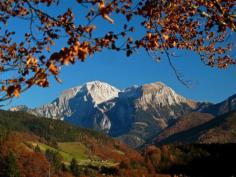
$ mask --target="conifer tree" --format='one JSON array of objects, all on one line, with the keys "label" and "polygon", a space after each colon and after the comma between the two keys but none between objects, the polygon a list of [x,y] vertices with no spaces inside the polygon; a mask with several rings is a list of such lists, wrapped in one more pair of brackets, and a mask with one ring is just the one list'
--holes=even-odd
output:
[{"label": "conifer tree", "polygon": [[12,152],[7,156],[6,163],[6,177],[20,177],[20,173],[16,162],[16,158],[14,154]]},{"label": "conifer tree", "polygon": [[80,175],[80,173],[78,163],[76,159],[74,158],[71,160],[70,167],[72,173],[75,177],[79,177]]}]

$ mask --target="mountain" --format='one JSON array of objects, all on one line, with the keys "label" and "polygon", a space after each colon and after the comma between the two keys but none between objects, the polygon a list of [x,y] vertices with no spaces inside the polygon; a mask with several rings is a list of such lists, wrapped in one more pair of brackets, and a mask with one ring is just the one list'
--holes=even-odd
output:
[{"label": "mountain", "polygon": [[169,137],[172,135],[188,130],[194,127],[196,127],[209,121],[213,119],[214,117],[213,115],[206,113],[196,112],[192,112],[179,118],[175,121],[172,125],[165,129],[161,132],[153,139],[152,138],[152,142],[156,144]]},{"label": "mountain", "polygon": [[[167,128],[162,131],[148,141],[146,142],[149,143],[158,145],[162,144],[178,142],[193,143],[225,143],[223,142],[231,143],[235,141],[232,132],[234,132],[234,122],[230,126],[227,119],[225,119],[225,115],[230,112],[236,111],[236,95],[234,95],[219,103],[215,104],[204,102],[198,103],[197,109],[190,113],[178,118],[174,123]],[[215,126],[215,122],[219,123],[218,128],[212,128]],[[212,119],[215,117],[216,121]],[[205,125],[207,128],[203,128]],[[199,130],[201,132],[195,132]],[[225,136],[226,139],[222,138]]]},{"label": "mountain", "polygon": [[98,81],[92,81],[94,82],[89,82],[81,86],[75,87],[65,91],[56,99],[50,103],[38,108],[34,109],[21,109],[22,106],[14,107],[10,109],[11,111],[28,110],[26,111],[35,114],[33,115],[41,116],[49,118],[64,120],[68,121],[86,128],[92,128],[98,130],[105,130],[110,128],[110,124],[109,120],[103,112],[98,106],[98,105],[102,103],[118,96],[119,90],[109,84]]},{"label": "mountain", "polygon": [[120,90],[106,83],[98,81],[93,81],[68,90],[64,92],[55,100],[50,103],[38,108],[32,109],[28,109],[24,107],[15,107],[10,110],[25,110],[36,115],[50,118],[64,120],[86,128],[103,131],[112,136],[120,139],[130,145],[134,147],[141,145],[148,139],[162,130],[167,127],[179,117],[197,108],[197,103],[187,99],[177,93],[169,87],[162,83],[158,82],[139,86],[135,86],[122,90]]},{"label": "mountain", "polygon": [[236,143],[236,111],[232,111],[232,112],[227,113],[217,117],[207,122],[189,129],[172,135],[158,142],[156,142],[157,145],[175,143],[227,143]]},{"label": "mountain", "polygon": [[[159,82],[148,84],[138,87],[133,87],[126,89],[119,93],[119,96],[113,101],[114,105],[106,113],[108,117],[110,117],[112,124],[109,134],[114,137],[117,137],[121,140],[127,144],[131,145],[132,147],[136,147],[142,144],[149,138],[156,134],[165,128],[179,117],[194,109],[196,105],[196,103],[183,97],[179,95],[170,88]],[[105,107],[111,103],[109,102],[104,104]]]},{"label": "mountain", "polygon": [[[80,170],[83,174],[97,176],[101,175],[120,176],[131,176],[136,174],[146,176],[157,173],[190,176],[233,176],[236,172],[234,166],[230,162],[235,158],[234,154],[236,141],[236,94],[218,104],[214,104],[206,102],[194,102],[178,94],[172,89],[164,84],[159,82],[132,87],[120,90],[106,83],[98,81],[93,81],[68,90],[64,92],[55,100],[50,103],[39,108],[30,109],[25,106],[13,107],[11,110],[16,112],[0,111],[0,167],[4,159],[2,161],[1,151],[17,152],[21,150],[32,152],[36,145],[43,149],[44,153],[46,148],[57,151],[62,155],[64,164],[68,164],[72,157],[76,157],[79,161],[81,166]],[[7,129],[22,133],[12,135],[10,142],[3,140]],[[136,151],[124,145],[117,139],[125,143],[142,151],[143,157]],[[35,156],[23,155],[24,162],[32,160],[28,158]],[[79,128],[69,123],[72,123],[89,129]],[[111,135],[115,140],[110,139],[106,134]],[[15,155],[21,158],[21,152]],[[90,129],[100,130],[99,133]],[[42,118],[45,116],[52,119]],[[42,116],[40,118],[32,115]],[[213,167],[209,168],[210,163]]]},{"label": "mountain", "polygon": [[232,111],[236,110],[236,94],[231,96],[230,97],[223,101],[219,103],[215,104],[210,104],[207,106],[206,106],[200,110],[199,111],[212,114],[213,115],[218,116]]}]

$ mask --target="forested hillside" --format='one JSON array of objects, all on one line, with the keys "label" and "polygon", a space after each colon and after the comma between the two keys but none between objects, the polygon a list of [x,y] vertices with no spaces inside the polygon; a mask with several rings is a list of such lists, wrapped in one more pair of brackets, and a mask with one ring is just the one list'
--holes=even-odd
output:
[{"label": "forested hillside", "polygon": [[[139,152],[130,148],[116,140],[113,139],[104,134],[89,130],[80,128],[62,121],[43,118],[39,118],[23,112],[18,112],[0,111],[0,177],[11,177],[9,176],[20,177],[30,176],[39,177],[48,177],[49,175],[55,177],[92,177],[107,176],[126,177],[130,176],[137,177],[143,176],[148,177],[159,177],[183,174],[190,177],[204,177],[220,175],[223,176],[229,176],[236,175],[234,164],[230,162],[235,159],[235,144],[230,144],[231,139],[225,144],[183,144],[154,146],[146,144]],[[235,112],[233,112],[211,120],[198,126],[189,129],[190,132],[195,129],[205,131],[211,127],[211,131],[207,132],[208,137],[217,137],[221,140],[221,135],[225,137],[226,133],[231,136],[234,132],[234,124]]]},{"label": "forested hillside", "polygon": [[217,117],[203,124],[199,125],[187,130],[179,132],[170,136],[165,139],[156,142],[156,145],[166,144],[179,143],[203,143],[207,144],[212,143],[236,143],[236,131],[235,133],[236,127],[236,111],[232,111],[232,112],[227,113]]},{"label": "forested hillside", "polygon": [[0,111],[0,167],[1,165],[0,174],[1,177],[12,176],[16,177],[21,176],[48,177],[49,174],[56,177],[71,176],[100,176],[104,175],[117,176],[135,176],[139,177],[141,173],[145,176],[158,176],[152,166],[152,164],[146,163],[145,158],[138,152],[129,148],[118,141],[112,139],[106,135],[93,131],[76,127],[62,121],[43,118],[39,118],[23,112],[18,112]]}]

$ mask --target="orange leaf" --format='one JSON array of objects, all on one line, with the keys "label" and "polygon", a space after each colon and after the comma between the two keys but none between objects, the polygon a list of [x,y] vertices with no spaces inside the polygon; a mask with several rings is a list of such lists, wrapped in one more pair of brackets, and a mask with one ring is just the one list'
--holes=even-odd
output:
[{"label": "orange leaf", "polygon": [[78,50],[78,58],[82,60],[80,61],[84,61],[85,60],[88,53],[88,49],[87,48],[83,48],[81,46]]},{"label": "orange leaf", "polygon": [[47,46],[46,49],[49,53],[50,51],[51,50],[49,46]]},{"label": "orange leaf", "polygon": [[58,67],[52,63],[51,62],[48,66],[49,69],[51,73],[55,75],[59,74]]},{"label": "orange leaf", "polygon": [[15,88],[13,93],[15,97],[18,97],[20,94],[20,90],[18,86],[17,88]]},{"label": "orange leaf", "polygon": [[27,66],[31,65],[36,66],[38,61],[37,60],[36,58],[32,56],[28,56],[27,59],[26,64]]},{"label": "orange leaf", "polygon": [[151,32],[147,32],[147,34],[146,35],[149,40],[152,36],[152,33]]},{"label": "orange leaf", "polygon": [[20,85],[11,85],[13,86],[9,86],[7,89],[7,92],[8,96],[12,96],[12,94],[16,97],[18,97],[20,95],[21,87]]},{"label": "orange leaf", "polygon": [[107,14],[102,14],[103,18],[107,20],[111,23],[114,23],[114,20],[110,18]]},{"label": "orange leaf", "polygon": [[102,0],[98,5],[98,7],[103,18],[107,20],[111,23],[114,23],[114,20],[109,17],[108,14],[107,9],[106,11],[104,0]]},{"label": "orange leaf", "polygon": [[168,40],[169,38],[168,34],[163,34],[163,36],[164,40]]},{"label": "orange leaf", "polygon": [[7,89],[7,87],[3,85],[2,88],[3,91],[6,91]]}]

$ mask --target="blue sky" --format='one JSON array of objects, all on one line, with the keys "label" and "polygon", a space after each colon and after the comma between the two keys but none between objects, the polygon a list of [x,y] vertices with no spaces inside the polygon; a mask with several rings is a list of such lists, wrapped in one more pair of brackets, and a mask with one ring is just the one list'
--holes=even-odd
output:
[{"label": "blue sky", "polygon": [[[34,87],[24,93],[18,98],[14,98],[11,103],[11,104],[5,107],[7,110],[10,106],[21,105],[26,105],[30,107],[36,107],[50,102],[60,95],[63,90],[76,86],[77,86],[89,81],[96,80],[104,81],[121,89],[134,85],[139,85],[153,82],[160,81],[171,87],[178,93],[188,98],[198,101],[208,101],[216,103],[236,93],[236,66],[232,66],[226,70],[213,69],[203,64],[195,53],[187,52],[175,52],[180,56],[177,58],[173,58],[173,62],[178,70],[183,74],[185,80],[191,80],[193,83],[192,88],[187,88],[177,80],[165,57],[159,63],[152,59],[146,52],[142,50],[127,58],[124,53],[116,53],[109,51],[105,51],[89,58],[83,63],[78,62],[77,64],[67,66],[62,68],[60,77],[63,81],[63,83],[59,84],[52,79],[51,83],[49,88],[44,88]],[[121,19],[118,17],[115,21],[115,25],[112,26],[105,21],[98,19],[98,31],[106,30],[115,29],[120,26]],[[8,25],[13,28],[17,28],[19,34],[28,29],[23,22],[14,23]],[[59,41],[54,50],[60,49],[64,45],[64,41]],[[74,1],[69,1],[69,3],[65,4],[65,7],[74,7]],[[64,11],[61,8],[59,12]],[[138,23],[134,25],[139,25]]]}]

